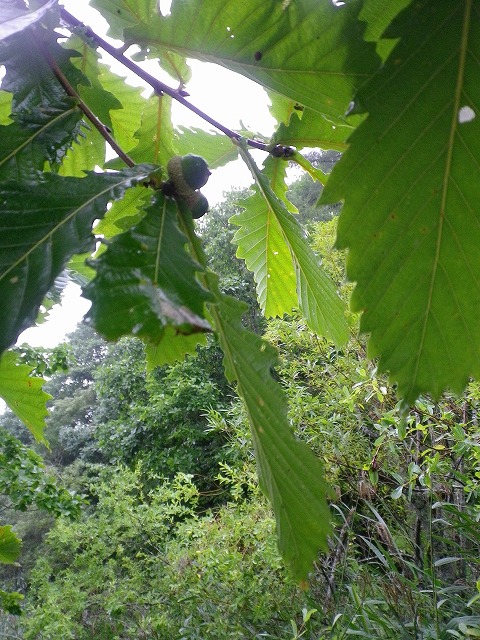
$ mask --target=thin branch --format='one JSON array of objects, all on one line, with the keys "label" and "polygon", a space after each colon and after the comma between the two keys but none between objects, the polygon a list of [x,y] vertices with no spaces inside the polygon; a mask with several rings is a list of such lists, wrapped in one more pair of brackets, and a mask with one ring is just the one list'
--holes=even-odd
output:
[{"label": "thin branch", "polygon": [[50,53],[47,48],[37,42],[42,53],[55,76],[64,89],[66,93],[77,101],[78,108],[84,113],[87,118],[99,132],[100,134],[124,162],[128,167],[134,167],[135,163],[122,149],[111,135],[107,126],[102,123],[99,119],[89,108],[84,102],[63,73],[55,60]]},{"label": "thin branch", "polygon": [[[166,94],[181,104],[217,129],[224,133],[232,140],[237,141],[243,138],[240,134],[225,126],[211,117],[206,113],[184,98],[181,90],[174,89],[159,80],[147,72],[123,54],[123,48],[119,49],[110,44],[97,34],[89,27],[84,24],[62,7],[60,11],[62,19],[71,27],[81,29],[85,36],[90,39],[98,46],[108,53],[115,59],[150,85],[156,94],[160,95]],[[277,145],[273,146],[253,139],[247,139],[247,144],[251,147],[259,149],[271,153],[277,157],[291,158],[293,150],[289,147],[285,147],[282,145]]]}]

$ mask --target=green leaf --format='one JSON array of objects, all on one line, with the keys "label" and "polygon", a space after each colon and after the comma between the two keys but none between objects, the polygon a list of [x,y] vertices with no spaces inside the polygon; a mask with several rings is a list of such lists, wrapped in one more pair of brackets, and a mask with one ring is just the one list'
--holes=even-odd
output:
[{"label": "green leaf", "polygon": [[12,94],[6,91],[0,90],[0,124],[5,125],[9,125],[12,121],[10,116],[12,109]]},{"label": "green leaf", "polygon": [[379,41],[386,29],[397,15],[408,5],[413,1],[411,0],[391,0],[387,3],[382,0],[365,0],[364,5],[360,14],[360,19],[368,23],[365,33],[365,40]]},{"label": "green leaf", "polygon": [[108,36],[122,40],[124,39],[124,29],[140,23],[148,23],[152,18],[154,13],[158,13],[158,2],[154,0],[91,0],[90,5],[99,11],[105,18],[109,25]]},{"label": "green leaf", "polygon": [[28,428],[37,441],[47,444],[43,434],[45,423],[45,419],[48,414],[46,406],[47,401],[52,397],[43,391],[43,385],[45,381],[41,378],[31,376],[32,367],[20,363],[18,356],[13,352],[9,351],[4,353],[0,360],[0,396],[15,414]]},{"label": "green leaf", "polygon": [[0,526],[0,563],[9,564],[15,563],[20,553],[21,547],[21,541],[12,530],[10,524],[5,526]]},{"label": "green leaf", "polygon": [[[321,267],[320,262],[313,252],[296,218],[288,211],[284,201],[284,188],[278,186],[278,179],[274,171],[280,166],[271,159],[266,162],[267,169],[272,178],[273,191],[266,176],[259,171],[248,152],[240,145],[240,152],[255,178],[257,194],[264,200],[265,208],[263,215],[257,215],[250,229],[242,229],[240,236],[236,235],[236,241],[244,241],[243,255],[248,255],[261,292],[269,292],[270,287],[276,287],[275,291],[281,292],[282,288],[291,286],[292,278],[289,267],[293,259],[296,276],[296,287],[299,307],[309,326],[313,331],[330,339],[338,345],[343,344],[348,340],[349,332],[344,312],[344,304],[337,293],[334,284]],[[275,249],[281,257],[279,268],[275,262],[276,255],[270,246],[265,248],[265,238],[269,237],[270,229],[275,229]],[[282,298],[277,305],[278,313],[290,312],[292,307],[281,310]],[[241,217],[236,216],[231,219],[234,224],[243,223]],[[291,254],[290,261],[285,260],[286,247]],[[254,252],[259,254],[258,262],[253,261]],[[243,220],[247,221],[250,215],[247,210]],[[278,268],[274,271],[267,258]],[[258,247],[264,249],[260,254]]]},{"label": "green leaf", "polygon": [[150,190],[146,189],[144,185],[139,185],[128,190],[122,199],[114,202],[105,215],[103,219],[98,222],[95,227],[95,233],[105,239],[109,239],[122,232],[127,230],[141,219],[144,207],[150,202],[152,194]]},{"label": "green leaf", "polygon": [[36,180],[37,173],[43,169],[47,159],[53,166],[62,157],[72,142],[72,138],[78,136],[79,130],[80,112],[70,99],[70,107],[66,109],[58,109],[52,107],[36,111],[37,121],[22,125],[15,123],[5,126],[0,126],[0,180],[6,180],[11,179]]},{"label": "green leaf", "polygon": [[302,112],[295,111],[291,118],[288,127],[283,123],[279,126],[272,139],[272,143],[296,147],[299,149],[306,147],[313,148],[318,147],[324,149],[334,149],[339,151],[343,151],[347,149],[346,141],[348,137],[353,131],[353,127],[347,123],[334,124],[324,117],[315,112],[310,109],[304,109]]},{"label": "green leaf", "polygon": [[400,498],[402,496],[403,492],[403,486],[399,486],[392,490],[391,494],[390,494],[392,499],[396,500]]},{"label": "green leaf", "polygon": [[90,258],[92,254],[88,253],[74,255],[66,264],[66,270],[68,273],[69,278],[81,286],[83,286],[95,276],[95,271],[86,264],[86,260]]},{"label": "green leaf", "polygon": [[338,247],[349,249],[347,266],[349,278],[357,283],[352,300],[353,310],[362,311],[361,330],[370,334],[369,355],[380,357],[379,370],[390,370],[392,380],[398,382],[398,393],[410,404],[423,392],[430,392],[437,398],[446,387],[460,393],[471,375],[480,376],[480,282],[477,275],[480,271],[480,167],[480,85],[475,81],[480,71],[480,7],[473,0],[439,3],[434,0],[420,0],[401,13],[385,35],[401,39],[380,72],[358,97],[357,104],[369,112],[369,116],[350,138],[350,147],[334,170],[326,186],[323,200],[329,202],[346,199],[338,230]]},{"label": "green leaf", "polygon": [[148,341],[146,347],[147,369],[148,371],[160,366],[177,362],[182,361],[187,354],[193,355],[197,354],[196,346],[206,344],[206,334],[194,333],[187,335],[176,332],[173,327],[167,327],[159,344],[149,344]]},{"label": "green leaf", "polygon": [[208,331],[210,327],[204,316],[204,302],[210,298],[208,292],[202,288],[194,275],[202,268],[192,260],[185,249],[185,238],[177,226],[177,204],[159,192],[139,224],[125,232],[114,237],[103,254],[92,263],[97,273],[96,278],[85,287],[85,296],[94,303],[88,315],[93,321],[96,328],[106,339],[113,340],[123,335],[133,334],[153,344],[157,344],[162,340],[166,326],[172,326],[180,333],[187,334]]},{"label": "green leaf", "polygon": [[20,177],[24,180],[35,179],[37,172],[43,170],[46,160],[53,169],[58,165],[73,142],[80,133],[80,124],[82,115],[73,98],[69,97],[53,74],[44,57],[43,51],[54,57],[60,70],[73,86],[88,82],[84,75],[72,65],[70,58],[76,52],[67,51],[58,45],[54,37],[38,32],[35,37],[31,36],[31,46],[24,47],[25,34],[9,39],[7,43],[0,44],[0,62],[5,65],[6,74],[2,84],[3,89],[12,93],[11,110],[13,123],[0,127],[0,177],[3,179]]},{"label": "green leaf", "polygon": [[10,36],[20,32],[36,23],[46,16],[50,12],[55,9],[57,4],[56,0],[50,0],[36,10],[32,11],[26,11],[18,5],[3,3],[0,9],[0,41]]},{"label": "green leaf", "polygon": [[[99,79],[101,85],[106,92],[113,94],[120,104],[120,108],[111,108],[109,115],[113,134],[116,141],[124,150],[131,150],[137,143],[136,133],[141,125],[142,114],[146,106],[147,100],[142,94],[144,88],[134,87],[127,83],[125,77],[113,72],[106,64],[102,64],[98,67],[100,72]],[[139,162],[149,162],[148,157],[139,159]]]},{"label": "green leaf", "polygon": [[278,124],[288,125],[293,114],[299,115],[299,113],[304,107],[295,100],[285,97],[277,92],[271,91],[267,91],[270,102],[269,111]]},{"label": "green leaf", "polygon": [[46,60],[45,55],[52,57],[71,85],[75,87],[81,83],[88,83],[83,73],[72,65],[70,58],[79,54],[73,51],[67,51],[57,43],[57,35],[53,32],[38,30],[30,32],[29,47],[25,46],[25,34],[18,35],[5,42],[0,42],[0,63],[4,65],[6,70],[5,76],[2,81],[2,89],[13,93],[12,110],[15,121],[21,124],[28,124],[42,116],[34,111],[55,107],[59,110],[64,104],[66,109],[71,108],[71,100],[55,76]]},{"label": "green leaf", "polygon": [[0,590],[0,606],[4,611],[13,615],[22,615],[22,609],[20,605],[21,601],[24,599],[24,595],[20,593],[16,592],[7,592],[1,589]]},{"label": "green leaf", "polygon": [[[107,75],[112,72],[107,71],[108,67],[99,64],[100,54],[75,34],[66,41],[64,46],[67,51],[75,51],[78,55],[72,59],[72,64],[88,79],[88,83],[83,83],[78,89],[78,93],[82,99],[96,116],[100,119],[103,124],[112,127],[112,123],[110,115],[110,110],[122,109],[122,104],[117,95],[116,91],[105,90],[100,80],[100,75],[102,72]],[[122,87],[125,87],[125,79],[114,76],[118,79]]]},{"label": "green leaf", "polygon": [[143,21],[143,25],[126,29],[125,36],[142,45],[148,45],[223,65],[295,101],[336,119],[344,115],[354,91],[378,68],[379,60],[376,55],[374,45],[364,42],[363,37],[364,25],[357,20],[361,2],[353,0],[341,6],[315,0],[297,0],[287,3],[276,0],[266,0],[260,4],[255,0],[210,0],[208,3],[199,0],[187,2],[173,2],[170,16],[164,17],[157,14]]},{"label": "green leaf", "polygon": [[[140,128],[135,133],[135,146],[127,152],[134,162],[150,162],[161,165],[166,166],[170,158],[176,154],[174,129],[171,120],[171,107],[172,99],[165,95],[160,96],[152,95],[148,100],[144,101]],[[109,162],[107,166],[118,168],[120,160]]]},{"label": "green leaf", "polygon": [[209,131],[192,127],[188,128],[180,126],[177,130],[177,137],[175,141],[175,145],[177,154],[183,156],[191,152],[204,158],[211,169],[214,169],[224,165],[238,157],[238,149],[227,136]]},{"label": "green leaf", "polygon": [[290,251],[282,232],[281,226],[276,217],[274,205],[267,199],[262,196],[262,192],[256,187],[254,195],[238,203],[245,209],[242,213],[235,215],[230,219],[231,223],[240,227],[235,234],[234,241],[238,246],[237,257],[244,259],[249,270],[253,272],[257,288],[258,301],[262,310],[266,317],[280,316],[291,311],[298,303],[296,292],[296,281],[295,270]]},{"label": "green leaf", "polygon": [[305,581],[320,548],[327,549],[327,537],[330,532],[330,515],[326,500],[327,490],[323,477],[323,467],[308,446],[295,438],[287,418],[285,398],[280,387],[273,379],[271,375],[277,356],[275,349],[259,337],[243,328],[241,318],[246,309],[246,305],[218,292],[215,276],[209,276],[211,288],[215,293],[217,305],[212,311],[224,358],[226,375],[230,382],[236,381],[238,392],[244,402],[250,424],[255,450],[260,486],[272,504],[276,519],[279,551],[297,581]]},{"label": "green leaf", "polygon": [[41,302],[57,276],[74,254],[94,250],[94,238],[91,231],[94,220],[102,217],[109,201],[122,196],[126,189],[147,177],[152,168],[146,165],[116,173],[100,174],[91,173],[85,178],[64,177],[53,174],[44,174],[33,190],[30,182],[4,182],[0,184],[0,199],[4,205],[0,221],[0,296],[4,310],[0,318],[0,353],[13,343],[21,332],[34,322]]},{"label": "green leaf", "polygon": [[[288,420],[286,399],[279,384],[271,376],[277,360],[277,353],[274,347],[257,335],[246,330],[242,323],[242,317],[247,308],[244,303],[220,292],[216,275],[208,271],[205,275],[206,285],[214,297],[214,304],[208,305],[224,356],[223,361],[227,380],[237,383],[237,390],[244,403],[249,420],[256,456],[260,486],[271,502],[275,513],[279,550],[296,580],[305,582],[320,548],[327,549],[327,538],[330,532],[330,515],[326,498],[328,490],[323,478],[323,468],[320,461],[306,444],[296,439]],[[205,264],[206,260],[199,238],[195,235],[191,217],[181,208],[181,220],[193,253],[200,263]]]}]

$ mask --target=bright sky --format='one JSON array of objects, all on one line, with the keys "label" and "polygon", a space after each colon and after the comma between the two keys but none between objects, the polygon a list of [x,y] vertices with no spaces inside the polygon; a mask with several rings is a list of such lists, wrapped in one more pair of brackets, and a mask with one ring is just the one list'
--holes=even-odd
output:
[{"label": "bright sky", "polygon": [[[222,67],[191,60],[192,80],[188,83],[189,101],[229,128],[234,129],[246,128],[267,136],[272,134],[274,122],[268,110],[268,99],[264,90],[251,81]],[[57,305],[52,309],[47,322],[40,326],[29,329],[22,333],[18,340],[18,344],[26,342],[33,346],[53,347],[63,341],[66,335],[74,330],[76,325],[88,310],[89,302],[82,298],[80,288],[72,283],[67,286],[63,295],[61,307]],[[222,200],[223,193],[235,187],[248,186],[252,181],[251,176],[244,163],[239,160],[213,172],[207,184],[201,190],[212,205]],[[87,24],[104,37],[107,25],[101,16],[84,2],[76,0],[63,0],[63,4],[73,15]],[[192,126],[209,129],[204,121],[181,105],[174,105],[173,117],[175,125]],[[148,71],[171,86],[175,86],[175,82],[166,75],[161,75],[157,66],[150,65]],[[115,61],[114,71],[126,76],[129,71]],[[253,154],[260,165],[266,154],[254,151]],[[145,86],[138,78],[133,78],[132,83]]]}]

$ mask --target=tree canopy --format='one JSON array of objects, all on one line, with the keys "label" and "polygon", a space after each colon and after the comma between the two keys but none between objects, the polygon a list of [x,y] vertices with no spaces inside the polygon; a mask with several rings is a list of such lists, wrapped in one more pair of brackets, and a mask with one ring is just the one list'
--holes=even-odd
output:
[{"label": "tree canopy", "polygon": [[[202,156],[212,169],[240,156],[252,174],[252,193],[239,202],[241,211],[232,216],[238,255],[254,275],[259,305],[267,318],[299,311],[310,329],[341,347],[349,337],[345,304],[309,243],[287,194],[285,179],[288,162],[296,162],[324,185],[322,203],[345,202],[339,220],[337,247],[348,249],[347,276],[356,283],[350,304],[361,316],[360,331],[369,334],[369,352],[397,385],[398,396],[410,404],[423,392],[437,397],[446,389],[461,391],[471,376],[479,376],[480,313],[478,195],[479,88],[477,83],[480,4],[477,0],[398,0],[387,4],[376,0],[347,0],[341,4],[323,0],[173,2],[168,16],[160,14],[157,0],[91,0],[109,24],[108,36],[124,42],[117,48],[52,0],[42,3],[17,2],[0,10],[0,63],[6,69],[0,92],[0,180],[1,216],[0,293],[4,308],[0,320],[0,395],[42,442],[48,395],[11,348],[22,330],[34,323],[43,301],[64,269],[85,281],[84,296],[93,302],[88,319],[107,341],[130,335],[143,339],[150,369],[182,359],[214,332],[223,351],[226,377],[242,398],[251,428],[261,486],[274,508],[280,552],[297,580],[304,580],[320,547],[325,546],[329,530],[328,492],[318,457],[292,434],[284,392],[272,372],[278,360],[275,348],[241,322],[247,306],[221,289],[201,247],[196,219],[207,208],[200,189],[208,175],[170,162],[175,157]],[[195,107],[195,95],[187,99],[190,57],[220,64],[265,86],[278,126],[270,140],[258,132],[232,131]],[[218,132],[173,127],[170,114],[173,99],[196,112]],[[104,51],[150,85],[153,94],[146,98],[100,58]],[[311,163],[303,150],[313,148],[345,152],[329,175]],[[137,63],[152,58],[172,77],[172,87],[158,80]],[[251,147],[263,150],[267,158],[260,169],[250,154]],[[11,531],[4,527],[0,532],[7,545],[11,544]]]}]

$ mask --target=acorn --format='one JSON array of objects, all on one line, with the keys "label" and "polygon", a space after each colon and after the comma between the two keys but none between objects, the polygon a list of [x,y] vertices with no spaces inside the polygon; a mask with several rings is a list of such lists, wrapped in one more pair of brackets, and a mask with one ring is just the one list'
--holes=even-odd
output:
[{"label": "acorn", "polygon": [[206,162],[202,157],[192,154],[188,154],[184,156],[175,156],[170,159],[167,166],[167,171],[170,178],[174,183],[179,195],[183,197],[183,194],[192,189],[198,189],[205,185],[211,173]]},{"label": "acorn", "polygon": [[188,197],[184,199],[186,204],[190,210],[193,219],[197,219],[203,216],[207,212],[209,208],[209,204],[207,199],[201,192],[197,191],[191,191]]}]

